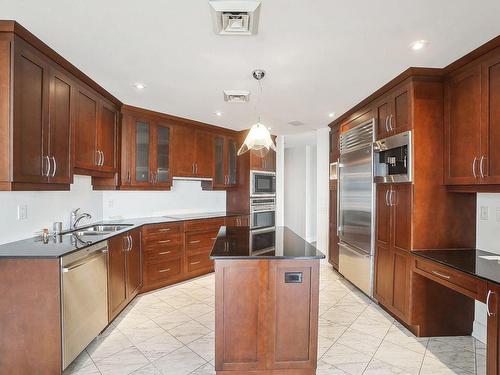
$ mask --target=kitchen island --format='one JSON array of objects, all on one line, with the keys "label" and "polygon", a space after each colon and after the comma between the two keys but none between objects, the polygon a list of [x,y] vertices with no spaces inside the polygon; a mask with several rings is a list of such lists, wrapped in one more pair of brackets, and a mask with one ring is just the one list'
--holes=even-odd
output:
[{"label": "kitchen island", "polygon": [[318,325],[319,263],[325,256],[313,246],[304,240],[287,227],[277,227],[273,230],[266,229],[267,236],[274,236],[273,246],[261,247],[255,232],[246,227],[221,227],[210,256],[215,262],[216,294],[215,365],[217,374],[288,375],[312,375],[316,373],[317,359]]}]

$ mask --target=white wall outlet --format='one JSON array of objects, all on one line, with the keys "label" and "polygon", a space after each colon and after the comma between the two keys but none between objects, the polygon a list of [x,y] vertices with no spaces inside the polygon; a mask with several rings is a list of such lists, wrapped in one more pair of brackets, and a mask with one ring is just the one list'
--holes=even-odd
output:
[{"label": "white wall outlet", "polygon": [[22,205],[18,205],[18,220],[26,220],[27,218],[27,213],[28,215],[27,209],[27,205],[25,204],[20,204]]},{"label": "white wall outlet", "polygon": [[500,222],[500,207],[497,207],[496,210],[496,221],[499,222]]},{"label": "white wall outlet", "polygon": [[487,206],[481,206],[480,209],[480,219],[485,221],[488,220],[489,215],[488,208]]},{"label": "white wall outlet", "polygon": [[108,208],[113,208],[114,206],[114,201],[113,199],[109,199],[108,202]]}]

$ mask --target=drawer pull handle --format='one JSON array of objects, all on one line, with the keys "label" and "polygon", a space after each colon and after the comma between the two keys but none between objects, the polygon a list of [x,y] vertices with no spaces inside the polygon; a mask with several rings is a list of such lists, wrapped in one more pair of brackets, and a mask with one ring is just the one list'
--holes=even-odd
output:
[{"label": "drawer pull handle", "polygon": [[167,272],[171,270],[171,268],[167,268],[169,269],[164,269],[157,271],[160,273],[162,273]]},{"label": "drawer pull handle", "polygon": [[171,230],[171,228],[166,228],[162,229],[159,229],[158,232],[167,232]]},{"label": "drawer pull handle", "polygon": [[163,252],[160,252],[159,255],[163,255],[171,253],[171,251],[167,251]]},{"label": "drawer pull handle", "polygon": [[200,240],[194,240],[189,242],[191,244],[201,243],[200,242],[202,241]]},{"label": "drawer pull handle", "polygon": [[433,274],[442,278],[449,279],[451,278],[451,276],[445,275],[440,273],[436,271],[432,271]]},{"label": "drawer pull handle", "polygon": [[215,237],[211,238],[211,240],[216,240],[217,238],[218,237]]},{"label": "drawer pull handle", "polygon": [[164,240],[156,242],[159,244],[167,243],[171,242],[170,238],[169,240]]},{"label": "drawer pull handle", "polygon": [[201,263],[201,261],[197,261],[195,262],[191,262],[190,265],[195,265]]}]

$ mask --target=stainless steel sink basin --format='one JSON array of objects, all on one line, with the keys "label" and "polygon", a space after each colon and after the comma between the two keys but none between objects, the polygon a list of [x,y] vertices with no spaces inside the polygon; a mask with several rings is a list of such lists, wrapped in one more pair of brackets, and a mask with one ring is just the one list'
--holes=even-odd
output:
[{"label": "stainless steel sink basin", "polygon": [[65,233],[65,235],[89,236],[96,235],[100,235],[107,234],[119,231],[127,228],[133,225],[131,224],[118,224],[114,225],[109,223],[108,225],[93,225],[88,227],[80,228],[76,230],[69,232]]}]

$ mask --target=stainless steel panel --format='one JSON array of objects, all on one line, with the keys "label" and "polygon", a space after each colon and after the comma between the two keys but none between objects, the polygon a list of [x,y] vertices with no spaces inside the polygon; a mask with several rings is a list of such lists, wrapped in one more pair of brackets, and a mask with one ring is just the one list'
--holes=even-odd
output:
[{"label": "stainless steel panel", "polygon": [[372,144],[341,155],[340,160],[339,207],[339,236],[341,240],[368,253],[372,253],[372,228],[373,202],[374,198],[373,189],[373,159]]},{"label": "stainless steel panel", "polygon": [[340,139],[340,149],[341,153],[349,152],[355,150],[368,144],[372,144],[374,137],[374,121],[373,119],[365,123],[357,126],[341,134]]},{"label": "stainless steel panel", "polygon": [[339,245],[339,271],[342,275],[370,297],[373,297],[373,255],[359,250],[341,242]]},{"label": "stainless steel panel", "polygon": [[107,242],[85,249],[62,258],[61,265],[62,302],[63,334],[63,369],[67,367],[108,324],[107,264]]}]

